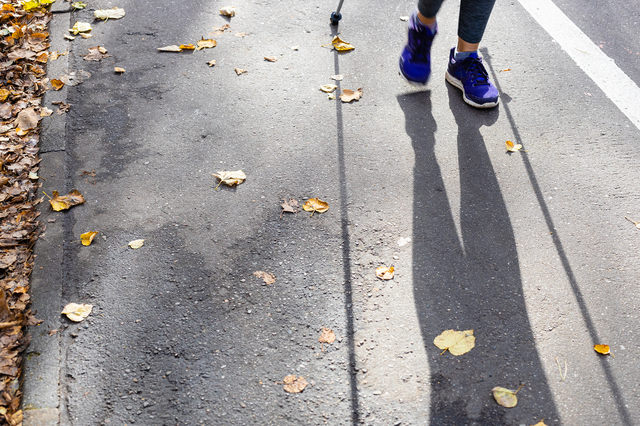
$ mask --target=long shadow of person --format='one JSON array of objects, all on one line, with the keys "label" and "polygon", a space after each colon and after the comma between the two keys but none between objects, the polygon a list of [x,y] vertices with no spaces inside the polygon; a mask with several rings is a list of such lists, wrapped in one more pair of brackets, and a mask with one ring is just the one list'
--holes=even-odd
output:
[{"label": "long shadow of person", "polygon": [[[430,369],[430,424],[436,426],[532,424],[544,419],[549,424],[559,419],[536,348],[525,305],[514,236],[508,213],[480,131],[481,126],[493,124],[498,119],[499,109],[476,110],[464,104],[457,89],[449,88],[449,104],[458,128],[457,136],[460,189],[460,236],[457,230],[434,149],[436,124],[431,112],[430,92],[424,92],[398,96],[398,101],[405,115],[407,133],[411,138],[415,154],[413,226],[413,282],[415,303]],[[434,338],[447,329],[474,330],[477,345],[469,353],[456,357],[447,352],[443,354],[433,343]],[[525,384],[518,394],[518,406],[510,409],[499,406],[492,398],[491,388],[500,386],[515,390],[521,384]]]}]

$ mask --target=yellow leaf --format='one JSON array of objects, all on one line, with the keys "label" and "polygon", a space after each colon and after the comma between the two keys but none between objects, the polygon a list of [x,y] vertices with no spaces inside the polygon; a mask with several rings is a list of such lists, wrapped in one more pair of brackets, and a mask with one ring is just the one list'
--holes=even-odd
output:
[{"label": "yellow leaf", "polygon": [[9,90],[5,89],[0,89],[0,102],[5,102],[7,98],[11,93]]},{"label": "yellow leaf", "polygon": [[323,326],[321,334],[318,340],[321,343],[325,343],[332,344],[335,340],[336,339],[335,334],[331,329],[328,329],[324,327]]},{"label": "yellow leaf", "polygon": [[355,47],[349,43],[342,40],[339,36],[335,36],[332,41],[331,44],[336,50],[341,51],[347,51],[355,49]]},{"label": "yellow leaf", "polygon": [[438,348],[443,350],[443,354],[447,349],[452,355],[457,356],[462,355],[470,351],[475,345],[475,338],[473,335],[473,330],[460,331],[446,330],[434,339],[434,343]]},{"label": "yellow leaf", "polygon": [[220,182],[216,188],[217,189],[223,182],[225,185],[232,186],[237,185],[243,183],[246,178],[246,176],[242,170],[235,171],[220,171],[216,174],[211,174],[220,180]]},{"label": "yellow leaf", "polygon": [[209,67],[215,66],[216,62],[215,60],[210,60],[212,61],[208,61],[207,63]]},{"label": "yellow leaf", "polygon": [[171,52],[180,52],[183,50],[179,47],[181,46],[173,45],[171,45],[169,46],[161,47],[156,49],[160,51]]},{"label": "yellow leaf", "polygon": [[68,316],[67,317],[71,320],[75,322],[79,322],[84,320],[92,311],[92,305],[88,304],[82,304],[70,303],[66,305],[61,313]]},{"label": "yellow leaf", "polygon": [[234,69],[237,74],[237,75],[241,75],[242,74],[247,73],[247,70],[245,69],[236,68]]},{"label": "yellow leaf", "polygon": [[231,17],[235,16],[236,11],[235,8],[236,7],[228,6],[220,9],[219,13],[224,16],[228,16]]},{"label": "yellow leaf", "polygon": [[363,95],[362,88],[360,88],[356,90],[358,91],[354,91],[347,89],[343,89],[342,92],[344,92],[340,95],[340,99],[343,101],[341,102],[347,103],[355,100],[359,100],[362,95]]},{"label": "yellow leaf", "polygon": [[393,279],[394,275],[394,268],[393,266],[389,267],[383,266],[377,267],[375,272],[377,277],[383,280],[389,280]]},{"label": "yellow leaf", "polygon": [[501,387],[494,387],[492,390],[494,398],[499,405],[509,408],[514,408],[517,404],[517,399],[516,395],[517,393],[523,385],[521,385],[519,389],[514,392],[508,389]]},{"label": "yellow leaf", "polygon": [[217,41],[212,39],[205,39],[203,38],[197,42],[197,46],[196,50],[200,50],[206,48],[212,48],[216,46],[217,45]]},{"label": "yellow leaf", "polygon": [[127,245],[133,249],[136,249],[141,248],[144,244],[145,239],[139,239],[131,241]]},{"label": "yellow leaf", "polygon": [[262,279],[266,285],[268,285],[273,284],[276,280],[276,278],[274,274],[268,273],[264,271],[257,271],[252,274],[255,276]]},{"label": "yellow leaf", "polygon": [[312,212],[311,217],[316,212],[322,213],[326,212],[329,208],[329,204],[317,198],[311,198],[306,201],[303,206],[303,210],[308,212]]},{"label": "yellow leaf", "polygon": [[179,46],[181,50],[195,50],[196,48],[197,47],[192,44],[184,44]]},{"label": "yellow leaf", "polygon": [[308,384],[308,382],[302,377],[297,377],[294,375],[289,375],[284,378],[284,390],[289,393],[299,393],[303,391]]},{"label": "yellow leaf", "polygon": [[52,79],[51,82],[53,88],[57,91],[63,88],[63,87],[65,83],[58,79]]},{"label": "yellow leaf", "polygon": [[81,1],[77,1],[71,4],[71,5],[73,9],[77,9],[78,10],[83,9],[87,7],[87,4]]},{"label": "yellow leaf", "polygon": [[326,93],[331,93],[337,89],[337,87],[336,85],[328,84],[320,87],[320,90]]},{"label": "yellow leaf", "polygon": [[82,33],[91,31],[92,29],[91,25],[88,23],[77,21],[74,25],[72,29],[68,30],[71,32],[75,35]]},{"label": "yellow leaf", "polygon": [[29,0],[22,3],[23,9],[28,12],[37,9],[47,6],[53,3],[56,0]]},{"label": "yellow leaf", "polygon": [[547,426],[542,419],[541,421],[531,426]]},{"label": "yellow leaf", "polygon": [[119,19],[125,16],[125,10],[121,8],[114,7],[113,9],[109,9],[105,10],[101,9],[94,11],[94,15],[96,19],[108,20],[109,19]]},{"label": "yellow leaf", "polygon": [[610,348],[609,345],[601,345],[597,344],[595,345],[594,346],[594,350],[598,353],[604,355],[612,355],[613,359],[614,358],[616,357],[610,352]]},{"label": "yellow leaf", "polygon": [[97,231],[92,231],[81,234],[81,241],[82,245],[87,246],[89,246],[95,237],[98,233]]},{"label": "yellow leaf", "polygon": [[64,196],[59,196],[58,191],[53,191],[53,197],[49,200],[53,210],[56,211],[60,211],[68,209],[73,206],[81,204],[85,202],[84,198],[78,190],[72,190],[68,195]]},{"label": "yellow leaf", "polygon": [[523,148],[521,144],[515,144],[511,141],[506,141],[506,148],[508,152],[516,152]]},{"label": "yellow leaf", "polygon": [[42,63],[47,63],[48,57],[48,56],[47,52],[40,52],[36,57],[36,61]]},{"label": "yellow leaf", "polygon": [[115,67],[114,70],[114,72],[119,73],[124,73],[125,71],[125,69],[120,67]]}]

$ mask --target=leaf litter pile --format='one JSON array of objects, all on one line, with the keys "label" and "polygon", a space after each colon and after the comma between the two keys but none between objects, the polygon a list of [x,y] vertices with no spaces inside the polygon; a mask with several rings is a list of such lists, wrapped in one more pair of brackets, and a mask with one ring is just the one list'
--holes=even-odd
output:
[{"label": "leaf litter pile", "polygon": [[41,97],[51,84],[45,76],[44,64],[48,62],[49,34],[45,31],[52,15],[44,9],[52,0],[32,0],[25,2],[3,2],[0,12],[0,71],[2,79],[0,90],[0,177],[1,184],[0,197],[0,280],[3,290],[0,294],[0,403],[0,425],[19,425],[22,421],[20,380],[23,354],[30,340],[24,326],[39,324],[30,311],[29,277],[33,267],[34,258],[32,248],[40,231],[36,206],[43,200],[37,198],[39,183],[37,158],[39,139],[38,126],[42,116],[50,115],[50,111],[41,106]]}]

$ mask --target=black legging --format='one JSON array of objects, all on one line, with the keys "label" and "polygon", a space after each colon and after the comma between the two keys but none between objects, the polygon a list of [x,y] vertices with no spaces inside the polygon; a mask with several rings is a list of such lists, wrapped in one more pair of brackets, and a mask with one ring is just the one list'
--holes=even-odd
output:
[{"label": "black legging", "polygon": [[[461,0],[459,16],[458,31],[458,36],[463,40],[469,43],[479,43],[481,40],[494,4],[496,0]],[[418,9],[421,14],[426,17],[435,17],[441,6],[443,0],[419,0],[418,5]]]}]

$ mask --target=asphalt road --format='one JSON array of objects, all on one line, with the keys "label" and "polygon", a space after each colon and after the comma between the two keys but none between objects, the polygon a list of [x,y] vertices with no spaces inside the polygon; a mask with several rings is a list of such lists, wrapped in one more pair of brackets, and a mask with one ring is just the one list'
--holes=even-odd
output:
[{"label": "asphalt road", "polygon": [[[397,75],[397,57],[407,37],[401,16],[410,14],[414,2],[403,1],[377,8],[358,0],[346,1],[338,33],[357,48],[341,55],[325,47],[337,30],[327,23],[334,1],[235,1],[237,15],[229,20],[218,15],[221,2],[96,2],[82,12],[56,15],[51,30],[55,50],[71,52],[48,66],[50,78],[79,69],[92,74],[81,84],[48,94],[44,104],[61,99],[72,105],[69,113],[43,119],[41,175],[45,192],[79,189],[88,202],[67,212],[42,214],[48,230],[38,244],[32,298],[43,325],[33,328],[24,384],[27,425],[183,425],[208,424],[534,425],[640,424],[638,317],[639,230],[627,219],[640,220],[639,130],[516,1],[497,3],[480,50],[501,94],[501,106],[491,110],[472,110],[442,77],[456,35],[457,3],[446,1],[439,16],[439,35],[433,47],[433,79],[425,89],[410,87]],[[577,1],[556,4],[638,84],[637,27],[638,6],[625,4],[626,13],[599,14],[597,23],[590,26],[591,6]],[[476,347],[458,358],[437,349],[432,340],[445,329],[474,330]],[[282,199],[313,197],[329,202],[329,212],[280,216]],[[338,103],[317,89],[337,74],[344,75],[340,88],[363,88],[364,98],[351,104]],[[215,37],[218,47],[190,53],[157,52],[156,47],[195,42],[228,22],[231,31]],[[77,325],[58,314],[67,302],[93,304],[93,315]],[[215,171],[239,169],[247,174],[246,182],[234,188],[216,188]],[[509,409],[498,406],[490,394],[494,386],[518,389],[518,406]],[[67,42],[61,36],[77,20],[92,21],[94,37]],[[93,23],[93,8],[125,7],[125,19]],[[310,384],[301,394],[286,394],[281,381],[290,373],[304,377]],[[97,63],[82,60],[89,47],[105,46],[111,56]],[[394,264],[395,280],[383,282],[375,277],[375,267]],[[320,346],[318,339],[323,326],[335,330],[336,342]],[[82,247],[76,240],[86,231],[100,231],[92,246]],[[252,272],[273,272],[277,281],[267,287]],[[595,354],[593,344],[608,344],[616,358]],[[524,152],[505,153],[505,140],[524,144]],[[145,246],[133,251],[126,243],[144,238]],[[114,65],[127,69],[123,75],[113,73]],[[233,68],[249,70],[238,77]]]}]

